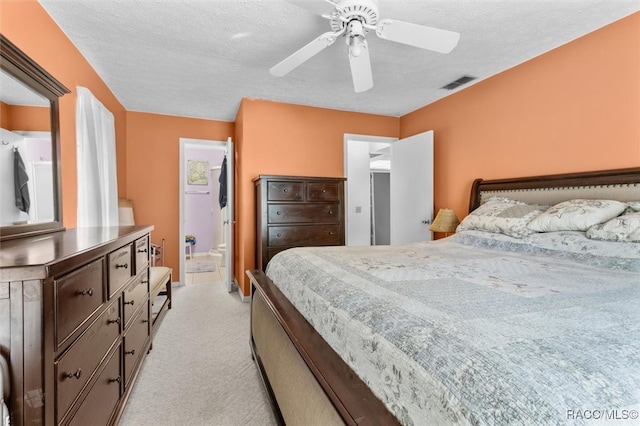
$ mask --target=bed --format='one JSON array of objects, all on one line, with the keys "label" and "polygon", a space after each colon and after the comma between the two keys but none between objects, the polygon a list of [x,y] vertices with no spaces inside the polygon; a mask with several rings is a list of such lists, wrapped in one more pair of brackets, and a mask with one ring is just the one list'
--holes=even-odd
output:
[{"label": "bed", "polygon": [[282,252],[272,259],[266,271],[246,271],[252,283],[251,322],[251,349],[280,424],[398,424],[409,425],[458,424],[581,424],[592,421],[635,424],[640,404],[640,231],[632,231],[640,215],[640,168],[473,182],[470,198],[470,214],[451,238],[402,246],[297,248]]}]

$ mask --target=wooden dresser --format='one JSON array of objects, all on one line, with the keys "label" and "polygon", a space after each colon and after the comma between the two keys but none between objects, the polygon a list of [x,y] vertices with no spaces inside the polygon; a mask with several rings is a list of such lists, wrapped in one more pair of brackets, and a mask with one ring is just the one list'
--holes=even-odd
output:
[{"label": "wooden dresser", "polygon": [[344,202],[344,178],[332,178],[261,175],[254,179],[256,190],[257,225],[256,260],[257,268],[265,270],[268,262],[277,253],[291,247],[345,245]]},{"label": "wooden dresser", "polygon": [[153,228],[149,226],[130,226],[126,227],[73,229],[50,234],[4,241],[0,250],[0,352],[9,362],[11,393],[9,404],[12,425],[104,425],[117,423],[150,343],[149,288],[149,233]]}]

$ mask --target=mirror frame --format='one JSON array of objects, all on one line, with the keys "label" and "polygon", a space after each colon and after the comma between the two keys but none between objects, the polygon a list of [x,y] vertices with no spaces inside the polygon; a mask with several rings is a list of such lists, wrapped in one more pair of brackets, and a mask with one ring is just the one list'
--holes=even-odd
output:
[{"label": "mirror frame", "polygon": [[50,104],[52,156],[52,166],[54,181],[54,221],[19,225],[4,226],[0,227],[0,241],[10,239],[64,230],[62,214],[62,201],[60,155],[59,112],[59,97],[71,91],[41,67],[2,34],[0,34],[0,69],[7,73],[31,89],[49,100]]}]

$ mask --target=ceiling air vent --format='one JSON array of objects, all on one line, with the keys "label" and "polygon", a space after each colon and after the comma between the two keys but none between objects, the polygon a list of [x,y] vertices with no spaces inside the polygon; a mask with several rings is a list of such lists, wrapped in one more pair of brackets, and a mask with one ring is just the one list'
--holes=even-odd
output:
[{"label": "ceiling air vent", "polygon": [[442,87],[440,89],[453,90],[460,86],[465,84],[477,78],[475,77],[466,75]]}]

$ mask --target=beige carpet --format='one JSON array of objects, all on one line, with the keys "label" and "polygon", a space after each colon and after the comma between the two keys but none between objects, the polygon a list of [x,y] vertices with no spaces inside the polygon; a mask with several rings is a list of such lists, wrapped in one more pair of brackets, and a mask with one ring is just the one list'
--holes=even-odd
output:
[{"label": "beige carpet", "polygon": [[250,425],[276,425],[267,397],[255,365],[251,358],[249,343],[249,304],[240,302],[237,293],[227,293],[222,282],[179,287],[173,289],[173,307],[166,315],[153,342],[153,349],[146,358],[120,423],[125,426],[164,425],[219,425],[223,426]]}]

